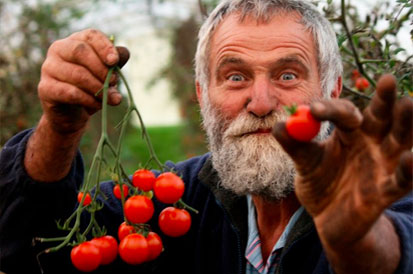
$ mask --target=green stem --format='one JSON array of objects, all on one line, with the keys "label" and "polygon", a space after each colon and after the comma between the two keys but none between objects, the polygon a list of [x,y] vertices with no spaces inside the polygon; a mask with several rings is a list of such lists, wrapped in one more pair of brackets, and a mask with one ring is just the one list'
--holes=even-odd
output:
[{"label": "green stem", "polygon": [[343,84],[343,89],[346,91],[351,93],[359,97],[364,99],[371,100],[371,97],[369,96],[352,89],[344,85]]},{"label": "green stem", "polygon": [[345,30],[351,49],[352,52],[355,59],[356,64],[360,73],[364,75],[366,79],[370,82],[370,83],[375,89],[376,85],[375,82],[370,78],[364,70],[357,51],[354,44],[351,33],[350,32],[346,21],[346,17],[345,0],[341,0],[341,18],[342,24]]},{"label": "green stem", "polygon": [[141,127],[142,133],[144,137],[144,139],[148,147],[150,155],[161,170],[163,170],[165,167],[159,160],[157,157],[147,132],[141,116],[134,102],[132,93],[130,88],[122,72],[118,69],[117,70],[117,71],[119,75],[126,87],[130,100],[130,104],[132,108],[136,113],[138,117]]}]

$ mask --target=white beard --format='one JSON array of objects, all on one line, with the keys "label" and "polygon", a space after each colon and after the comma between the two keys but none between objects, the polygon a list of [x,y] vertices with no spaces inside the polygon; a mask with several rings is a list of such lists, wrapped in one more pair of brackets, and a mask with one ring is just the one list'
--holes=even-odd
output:
[{"label": "white beard", "polygon": [[[204,106],[201,110],[203,118],[203,124],[206,131],[209,143],[209,147],[212,154],[212,162],[213,166],[217,171],[223,187],[232,191],[239,195],[251,194],[260,196],[267,200],[279,200],[285,197],[294,191],[294,178],[296,173],[293,161],[284,151],[272,134],[244,134],[249,132],[253,132],[259,129],[268,128],[272,128],[276,122],[286,120],[287,116],[284,112],[278,113],[274,113],[263,118],[258,118],[253,115],[246,112],[242,112],[233,120],[229,121],[222,116],[211,104],[207,95],[203,97]],[[327,134],[327,126],[324,125],[318,139],[323,139]]]}]

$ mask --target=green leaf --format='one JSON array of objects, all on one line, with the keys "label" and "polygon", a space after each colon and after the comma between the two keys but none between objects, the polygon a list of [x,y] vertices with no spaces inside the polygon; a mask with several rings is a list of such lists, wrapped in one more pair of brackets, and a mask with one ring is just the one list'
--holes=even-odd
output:
[{"label": "green leaf", "polygon": [[332,2],[332,0],[327,0],[327,4],[330,5]]},{"label": "green leaf", "polygon": [[385,43],[386,41],[385,48],[383,54],[385,59],[388,59],[389,57],[390,48],[390,44],[386,39]]},{"label": "green leaf", "polygon": [[357,49],[359,46],[359,37],[357,36],[352,36],[352,39],[355,46]]},{"label": "green leaf", "polygon": [[405,49],[403,48],[398,48],[392,52],[394,53],[392,54],[396,55],[400,52],[405,51]]},{"label": "green leaf", "polygon": [[347,39],[346,35],[342,34],[337,37],[338,46],[341,47],[342,45]]}]

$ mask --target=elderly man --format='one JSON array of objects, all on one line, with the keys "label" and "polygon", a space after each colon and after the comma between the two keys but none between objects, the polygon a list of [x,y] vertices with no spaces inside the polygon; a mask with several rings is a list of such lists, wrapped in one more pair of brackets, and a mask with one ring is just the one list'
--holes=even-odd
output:
[{"label": "elderly man", "polygon": [[[191,230],[183,238],[164,238],[165,250],[156,261],[138,266],[128,266],[119,260],[111,265],[99,268],[101,272],[116,273],[412,273],[412,197],[407,195],[412,185],[412,121],[413,101],[406,98],[395,102],[395,80],[389,75],[382,77],[377,86],[377,93],[363,115],[348,101],[337,99],[341,91],[341,64],[334,32],[326,19],[321,16],[311,4],[297,0],[236,0],[222,2],[211,14],[200,30],[196,61],[196,86],[211,153],[176,164],[167,163],[183,176],[186,186],[183,199],[201,213],[194,215]],[[83,176],[83,167],[77,147],[89,119],[102,105],[92,96],[101,88],[109,66],[124,62],[124,49],[116,50],[105,35],[95,30],[84,30],[52,44],[44,63],[38,90],[44,112],[36,128],[19,134],[8,142],[1,154],[1,173],[0,269],[7,272],[36,273],[34,257],[37,248],[30,245],[34,236],[51,236],[57,233],[53,220],[69,214],[75,203],[75,194]],[[316,141],[308,143],[295,141],[286,132],[282,107],[294,103],[311,105],[311,112],[318,120],[334,122],[335,128],[331,134],[323,127]],[[113,183],[104,183],[101,188],[109,198],[97,218],[113,236],[122,220],[121,208],[111,191]],[[54,254],[45,255],[39,259],[44,271],[51,273],[72,272],[67,249]],[[117,105],[122,97],[112,87],[108,104]],[[166,206],[155,204],[157,213]],[[158,229],[155,219],[151,224],[154,230]]]}]

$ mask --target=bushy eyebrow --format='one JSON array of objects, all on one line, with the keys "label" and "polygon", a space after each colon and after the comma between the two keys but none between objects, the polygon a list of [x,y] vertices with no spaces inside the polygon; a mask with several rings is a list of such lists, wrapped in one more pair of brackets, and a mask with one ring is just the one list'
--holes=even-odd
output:
[{"label": "bushy eyebrow", "polygon": [[291,55],[289,56],[283,57],[277,60],[271,65],[271,69],[275,69],[284,67],[289,65],[293,65],[297,66],[304,72],[304,76],[306,76],[308,75],[310,70],[309,70],[308,66],[303,63],[296,55]]},{"label": "bushy eyebrow", "polygon": [[245,65],[247,64],[243,59],[234,57],[227,57],[223,59],[219,62],[219,63],[216,69],[215,74],[215,75],[219,75],[220,72],[222,68],[229,64],[241,65]]},{"label": "bushy eyebrow", "polygon": [[[271,70],[275,70],[291,65],[297,66],[299,68],[303,71],[303,76],[306,77],[310,74],[309,73],[310,69],[308,67],[298,56],[294,54],[295,55],[289,55],[276,60],[272,63],[270,65]],[[248,66],[248,63],[244,60],[240,58],[236,57],[234,57],[228,56],[230,57],[226,57],[220,61],[215,72],[216,74],[214,75],[219,75],[223,67],[230,64],[235,65]]]}]

